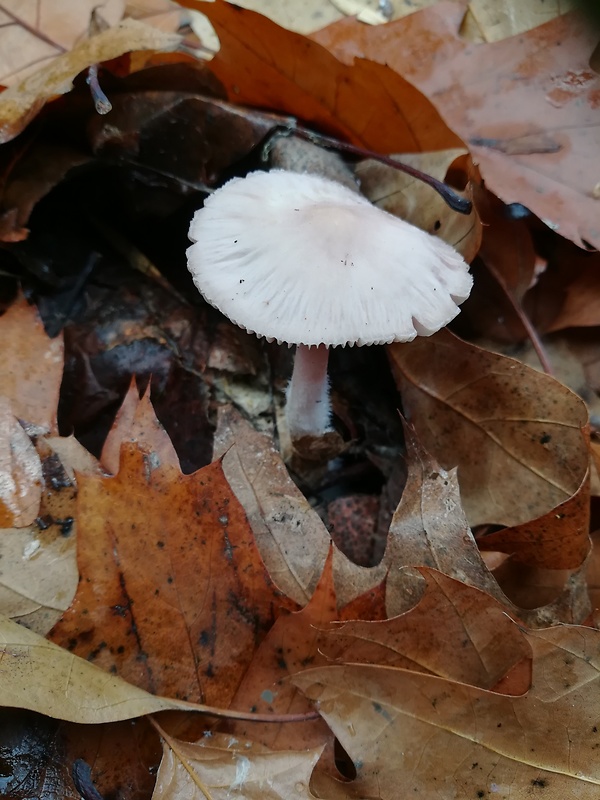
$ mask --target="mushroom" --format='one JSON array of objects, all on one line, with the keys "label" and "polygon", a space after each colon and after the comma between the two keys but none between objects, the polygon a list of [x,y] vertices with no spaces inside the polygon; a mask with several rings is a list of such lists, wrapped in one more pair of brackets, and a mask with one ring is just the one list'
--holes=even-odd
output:
[{"label": "mushroom", "polygon": [[244,178],[234,178],[207,198],[202,209],[196,211],[189,230],[188,268],[201,295],[236,324],[261,337],[297,346],[292,377],[287,394],[286,415],[293,442],[304,436],[321,436],[332,429],[327,369],[328,347],[379,344],[411,340],[418,335],[432,335],[459,314],[458,305],[468,297],[473,283],[466,263],[451,245],[372,205],[366,198],[333,181],[314,175],[275,170],[268,172],[252,172]]}]

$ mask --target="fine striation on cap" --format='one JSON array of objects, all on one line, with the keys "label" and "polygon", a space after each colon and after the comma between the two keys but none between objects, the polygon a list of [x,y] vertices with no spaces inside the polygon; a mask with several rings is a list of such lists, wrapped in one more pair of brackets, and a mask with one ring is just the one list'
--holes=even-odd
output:
[{"label": "fine striation on cap", "polygon": [[246,178],[235,178],[211,195],[192,220],[188,237],[195,243],[187,250],[188,266],[195,284],[205,299],[238,325],[255,334],[291,344],[340,346],[377,344],[411,340],[417,335],[430,335],[450,322],[459,312],[458,305],[468,297],[473,283],[466,263],[453,248],[441,240],[374,206],[365,198],[339,184],[318,176],[280,171],[250,173]]}]

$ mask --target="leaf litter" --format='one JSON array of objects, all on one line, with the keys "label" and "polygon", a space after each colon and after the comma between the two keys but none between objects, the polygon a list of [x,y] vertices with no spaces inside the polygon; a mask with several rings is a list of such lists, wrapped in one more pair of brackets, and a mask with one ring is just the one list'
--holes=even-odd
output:
[{"label": "leaf litter", "polygon": [[[597,632],[593,627],[597,597],[596,557],[589,544],[595,506],[590,503],[588,414],[586,405],[556,379],[470,343],[481,331],[519,348],[528,336],[543,353],[546,332],[581,327],[594,342],[594,254],[584,254],[528,213],[517,213],[489,192],[470,159],[481,146],[461,142],[435,111],[438,94],[421,95],[390,67],[363,61],[346,67],[313,43],[254,14],[219,3],[208,9],[221,35],[221,50],[210,68],[189,69],[190,55],[152,52],[112,62],[122,113],[117,129],[73,122],[93,144],[92,163],[109,165],[112,149],[122,160],[94,177],[95,250],[91,272],[77,250],[69,276],[42,231],[55,228],[51,209],[81,214],[85,173],[36,178],[32,160],[31,181],[2,255],[7,278],[18,274],[56,331],[66,325],[63,389],[61,339],[48,339],[24,298],[5,300],[2,402],[16,445],[3,433],[4,470],[22,506],[1,533],[0,609],[3,613],[3,704],[61,718],[68,756],[104,794],[139,800],[150,795],[159,731],[165,749],[153,796],[395,797],[399,791],[524,797],[540,790],[549,797],[594,796]],[[189,294],[170,241],[183,235],[202,183],[256,167],[257,145],[288,116],[383,153],[397,152],[474,198],[472,217],[456,217],[422,186],[377,164],[347,162],[349,180],[359,175],[368,196],[463,248],[479,284],[485,269],[501,294],[478,292],[455,325],[465,341],[446,333],[387,349],[393,380],[383,357],[332,354],[333,407],[347,450],[327,466],[287,470],[277,447],[277,409],[290,365],[285,351],[270,344],[250,357],[215,311],[180,304]],[[344,532],[332,546],[327,512],[350,498],[364,515],[380,513],[385,495],[391,517],[383,559],[360,567],[347,554]],[[197,160],[160,162],[160,146],[170,126],[200,131],[212,114],[237,132],[230,142],[206,143]],[[582,339],[576,388],[591,402],[600,386]],[[191,115],[179,85],[181,65],[210,91]],[[187,713],[187,698],[221,708],[233,719],[219,723]],[[213,463],[193,452],[191,430],[202,430],[199,452],[207,452],[210,424],[216,424]],[[42,112],[60,121],[82,94],[74,91]],[[400,401],[410,422],[403,438],[390,422]],[[128,205],[118,205],[111,175],[126,176]],[[128,271],[135,248],[146,258],[146,277]],[[238,712],[272,714],[272,723],[235,721]],[[443,2],[431,14],[452,26],[455,12]],[[73,421],[100,461],[69,436]],[[169,709],[180,712],[155,718],[156,731],[137,716]],[[505,322],[494,309],[501,295],[514,315]],[[349,21],[349,49],[367,42]],[[153,124],[171,85],[176,87],[162,119]],[[105,235],[127,255],[120,261],[106,248]],[[448,47],[472,47],[441,38],[436,58]],[[151,390],[169,433],[159,423],[150,401]],[[366,105],[373,110],[366,126],[356,110]],[[198,417],[197,428],[182,419],[187,407]],[[140,87],[161,86],[151,103]],[[131,137],[141,119],[143,150]],[[176,400],[161,399],[176,381]],[[524,187],[514,202],[528,203]],[[244,413],[222,403],[233,398]],[[141,245],[140,231],[156,237]],[[261,107],[248,112],[235,101]]]}]

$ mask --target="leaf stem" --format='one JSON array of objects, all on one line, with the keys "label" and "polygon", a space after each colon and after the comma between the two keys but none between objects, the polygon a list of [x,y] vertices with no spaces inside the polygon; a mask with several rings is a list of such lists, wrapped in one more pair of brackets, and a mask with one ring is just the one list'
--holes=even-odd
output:
[{"label": "leaf stem", "polygon": [[543,371],[547,374],[553,376],[555,373],[543,344],[534,326],[522,307],[508,287],[502,275],[491,264],[484,262],[488,270],[502,290],[526,331],[542,367]]}]

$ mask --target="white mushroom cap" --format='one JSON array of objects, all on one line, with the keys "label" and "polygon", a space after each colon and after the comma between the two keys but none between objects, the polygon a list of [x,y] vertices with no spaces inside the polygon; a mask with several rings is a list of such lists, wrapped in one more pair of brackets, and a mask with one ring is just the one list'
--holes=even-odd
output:
[{"label": "white mushroom cap", "polygon": [[374,206],[365,198],[335,182],[314,175],[273,171],[251,173],[247,177],[233,179],[209,197],[191,221],[189,236],[193,244],[188,250],[188,267],[201,294],[236,324],[258,335],[290,344],[363,345],[412,340],[417,334],[430,335],[451,321],[459,312],[458,304],[467,299],[473,283],[466,263],[454,249],[441,240]]}]

